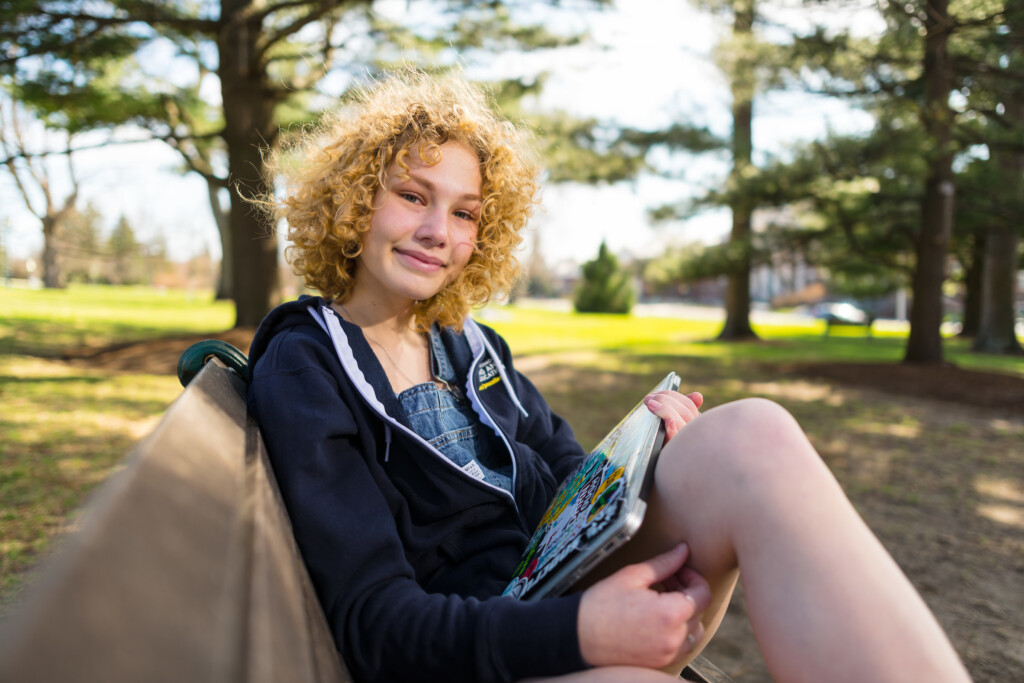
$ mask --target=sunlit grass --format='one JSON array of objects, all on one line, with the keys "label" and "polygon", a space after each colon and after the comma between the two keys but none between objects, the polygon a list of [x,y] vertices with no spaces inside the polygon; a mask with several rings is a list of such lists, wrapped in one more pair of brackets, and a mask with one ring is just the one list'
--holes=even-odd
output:
[{"label": "sunlit grass", "polygon": [[119,287],[77,284],[61,290],[1,287],[0,292],[0,354],[25,354],[53,357],[72,347],[99,347],[149,338],[225,330],[233,324],[233,304],[228,301],[215,302],[210,291],[163,290],[147,287]]},{"label": "sunlit grass", "polygon": [[[760,340],[737,342],[719,342],[715,338],[721,329],[721,323],[714,320],[693,320],[625,315],[580,314],[524,307],[504,306],[487,308],[479,317],[502,334],[517,355],[530,355],[567,351],[617,351],[637,354],[715,358],[730,362],[746,361],[759,363],[822,362],[901,362],[905,352],[907,333],[898,331],[881,331],[869,336],[860,331],[840,328],[828,337],[824,336],[824,322],[810,319],[804,324],[752,324]],[[1013,357],[971,353],[969,340],[949,337],[944,340],[944,353],[947,360],[965,368],[1024,375],[1024,356]]]},{"label": "sunlit grass", "polygon": [[54,361],[16,356],[0,356],[0,481],[0,603],[14,591],[24,573],[67,526],[73,511],[80,505],[85,495],[111,473],[131,446],[154,427],[160,415],[181,390],[174,376],[113,375],[78,369]]}]

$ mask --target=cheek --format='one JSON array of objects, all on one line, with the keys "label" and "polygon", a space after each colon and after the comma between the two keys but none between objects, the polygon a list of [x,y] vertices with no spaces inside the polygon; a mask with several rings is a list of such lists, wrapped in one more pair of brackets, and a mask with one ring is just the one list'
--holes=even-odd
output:
[{"label": "cheek", "polygon": [[452,252],[453,258],[463,265],[468,262],[476,248],[476,243],[478,232],[475,228],[473,231],[466,230],[455,234],[453,241]]},{"label": "cheek", "polygon": [[468,262],[472,256],[475,250],[475,245],[473,241],[469,239],[465,239],[453,245],[452,252],[452,260],[459,265],[460,268],[464,267]]}]

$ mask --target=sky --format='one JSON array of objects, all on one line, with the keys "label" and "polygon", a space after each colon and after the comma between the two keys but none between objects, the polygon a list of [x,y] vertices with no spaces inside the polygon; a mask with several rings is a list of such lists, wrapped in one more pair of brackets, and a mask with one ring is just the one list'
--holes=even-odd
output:
[{"label": "sky", "polygon": [[[550,74],[537,105],[641,128],[660,128],[681,119],[709,126],[716,133],[728,136],[730,123],[728,86],[709,56],[728,26],[683,0],[618,0],[612,8],[601,12],[565,14],[554,21],[567,27],[587,30],[594,39],[587,44],[557,51],[554,55],[499,54],[490,68],[499,75],[547,70]],[[531,223],[529,244],[539,236],[542,252],[549,265],[570,261],[580,263],[594,257],[602,240],[618,255],[652,256],[673,244],[720,241],[728,231],[729,217],[722,211],[652,228],[645,212],[652,206],[680,200],[720,181],[728,169],[724,161],[697,161],[688,174],[696,184],[648,176],[610,186],[546,185],[541,209]],[[219,257],[219,243],[209,206],[205,181],[193,173],[182,173],[179,155],[159,141],[81,151],[75,156],[83,203],[91,200],[102,209],[109,229],[124,214],[143,240],[164,234],[172,258],[183,260],[207,250]],[[760,153],[781,151],[795,142],[823,135],[829,128],[846,131],[863,130],[871,124],[866,115],[835,102],[798,93],[785,93],[758,100],[755,106],[754,143]],[[38,220],[28,213],[6,174],[0,174],[0,235],[15,258],[36,253],[42,244]],[[408,8],[403,0],[383,4],[381,10],[402,13]],[[62,168],[54,168],[54,184],[64,186]],[[806,12],[789,13],[788,21],[806,20]],[[871,19],[867,17],[864,30],[871,30]]]}]

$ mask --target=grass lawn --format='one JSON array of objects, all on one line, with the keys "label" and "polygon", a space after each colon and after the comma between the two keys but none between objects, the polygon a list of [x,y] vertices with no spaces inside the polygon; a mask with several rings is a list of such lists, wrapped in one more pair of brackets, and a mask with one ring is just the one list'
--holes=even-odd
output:
[{"label": "grass lawn", "polygon": [[[725,343],[713,341],[722,324],[714,321],[590,314],[559,313],[548,310],[510,307],[490,307],[479,318],[499,331],[518,356],[574,350],[607,351],[714,359],[727,363],[747,361],[759,363],[814,362],[900,362],[905,350],[906,334],[893,332],[877,333],[869,338],[860,331],[840,328],[827,338],[823,337],[824,322],[809,319],[805,324],[752,325],[762,341],[755,342]],[[1024,376],[1024,357],[1010,357],[971,353],[969,340],[948,337],[944,343],[945,359],[963,368],[1019,375]]]},{"label": "grass lawn", "polygon": [[62,532],[74,526],[74,512],[89,490],[111,473],[133,444],[153,429],[161,414],[181,390],[176,377],[147,375],[110,375],[100,372],[73,368],[56,361],[25,356],[0,356],[0,503],[0,605],[14,591],[26,571]]},{"label": "grass lawn", "polygon": [[[686,388],[704,391],[709,407],[744,396],[762,395],[782,403],[797,417],[863,513],[905,566],[921,559],[920,576],[953,552],[943,539],[937,556],[920,553],[914,544],[931,537],[933,526],[914,527],[944,514],[961,515],[942,525],[969,524],[962,556],[956,563],[959,580],[997,587],[1002,558],[1024,551],[1024,543],[974,509],[1023,520],[1024,473],[1020,449],[1024,423],[942,408],[897,399],[883,401],[821,382],[772,373],[772,365],[799,362],[898,362],[907,339],[901,334],[878,334],[869,339],[856,331],[823,338],[823,323],[754,326],[763,341],[739,343],[713,342],[720,322],[647,317],[585,315],[494,305],[476,316],[497,329],[517,353],[517,366],[540,387],[554,408],[572,424],[582,444],[589,447],[670,368],[681,373]],[[55,292],[0,287],[0,613],[5,612],[34,565],[75,522],[76,511],[89,491],[117,468],[125,452],[152,427],[181,390],[173,374],[132,374],[103,371],[59,360],[68,349],[92,349],[155,338],[210,334],[229,328],[234,315],[230,302],[211,302],[209,294],[130,288],[79,286]],[[970,354],[966,341],[946,339],[946,357],[961,367],[1024,376],[1024,359]],[[978,674],[1005,648],[999,641],[977,646],[976,680],[1000,680]],[[995,632],[972,621],[974,631],[956,634],[954,644]],[[997,607],[1014,602],[1013,586],[987,599]],[[946,578],[935,578],[936,596],[945,590]],[[978,558],[973,577],[960,567]],[[1010,504],[991,497],[998,491]],[[729,660],[721,651],[712,661]],[[952,598],[948,604],[971,607]]]},{"label": "grass lawn", "polygon": [[194,334],[226,329],[233,324],[234,308],[231,301],[212,302],[208,291],[159,290],[146,287],[117,287],[90,285],[74,285],[62,290],[0,288],[0,355],[27,355],[56,358],[67,350],[81,347],[98,348],[162,336]]}]

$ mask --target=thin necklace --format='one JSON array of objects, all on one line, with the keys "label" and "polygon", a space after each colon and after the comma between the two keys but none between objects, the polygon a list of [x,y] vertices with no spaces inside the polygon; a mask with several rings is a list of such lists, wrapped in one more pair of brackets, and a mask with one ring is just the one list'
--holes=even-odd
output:
[{"label": "thin necklace", "polygon": [[363,327],[356,322],[351,314],[343,304],[337,303],[351,323],[358,325],[362,331],[364,336],[367,340],[380,348],[392,365],[404,379],[408,382],[410,386],[416,386],[418,383],[412,380],[402,369],[392,356],[386,347],[381,343],[368,335]]}]

